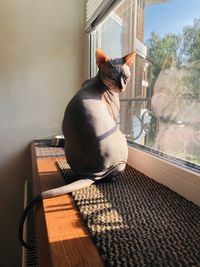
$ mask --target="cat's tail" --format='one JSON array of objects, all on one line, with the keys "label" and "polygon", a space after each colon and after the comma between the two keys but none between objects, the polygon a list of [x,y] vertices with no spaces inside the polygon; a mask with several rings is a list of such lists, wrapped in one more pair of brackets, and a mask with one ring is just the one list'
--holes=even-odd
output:
[{"label": "cat's tail", "polygon": [[24,241],[23,234],[24,223],[28,214],[29,214],[33,207],[38,204],[41,200],[49,198],[56,197],[75,191],[82,188],[87,187],[94,183],[94,181],[89,179],[80,179],[82,180],[78,180],[70,184],[57,188],[45,191],[33,198],[32,200],[24,210],[24,211],[20,220],[19,226],[18,229],[19,240],[22,246],[23,246],[28,249],[34,249],[31,247]]}]

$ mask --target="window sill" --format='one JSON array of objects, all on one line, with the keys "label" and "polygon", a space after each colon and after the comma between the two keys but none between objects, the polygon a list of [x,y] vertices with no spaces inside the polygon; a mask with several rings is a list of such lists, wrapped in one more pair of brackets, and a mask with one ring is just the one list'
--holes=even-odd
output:
[{"label": "window sill", "polygon": [[200,175],[195,172],[179,166],[167,161],[148,153],[133,147],[129,146],[129,151],[128,164],[132,166],[141,172],[160,183],[165,185],[174,191],[200,206]]}]

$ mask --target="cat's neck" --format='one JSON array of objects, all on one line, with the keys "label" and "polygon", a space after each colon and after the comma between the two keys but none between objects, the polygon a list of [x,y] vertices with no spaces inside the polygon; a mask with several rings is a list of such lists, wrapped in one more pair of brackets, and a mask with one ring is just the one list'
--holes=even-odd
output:
[{"label": "cat's neck", "polygon": [[95,77],[95,81],[97,85],[96,87],[99,93],[102,94],[110,89],[105,85],[100,76],[100,72],[99,71]]},{"label": "cat's neck", "polygon": [[119,112],[120,105],[119,98],[119,94],[115,92],[112,91],[109,87],[104,84],[100,76],[99,71],[96,76],[84,82],[83,86],[82,84],[82,89],[84,90],[88,90],[92,96],[93,97],[97,96],[98,94],[98,99],[100,98],[105,104],[110,114],[113,118],[115,120],[116,120]]},{"label": "cat's neck", "polygon": [[89,88],[93,90],[94,92],[94,90],[98,91],[99,94],[101,94],[110,89],[105,85],[100,77],[99,71],[96,76],[89,79],[84,82],[81,87],[83,88],[81,89],[87,89]]},{"label": "cat's neck", "polygon": [[98,72],[96,76],[95,75],[94,79],[97,85],[96,87],[100,94],[104,94],[106,92],[113,95],[118,97],[119,93],[109,88],[103,81],[100,76],[100,72]]},{"label": "cat's neck", "polygon": [[99,72],[98,72],[95,78],[95,82],[97,83],[96,89],[101,96],[102,99],[105,103],[110,113],[114,120],[116,120],[119,112],[119,105],[120,107],[119,98],[119,94],[116,92],[112,91],[109,87],[104,84],[100,76]]}]

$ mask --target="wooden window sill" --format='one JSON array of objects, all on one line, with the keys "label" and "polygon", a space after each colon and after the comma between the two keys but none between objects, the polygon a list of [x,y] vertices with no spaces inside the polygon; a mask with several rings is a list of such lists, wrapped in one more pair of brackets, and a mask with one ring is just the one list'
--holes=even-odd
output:
[{"label": "wooden window sill", "polygon": [[[78,212],[73,203],[72,196],[69,194],[60,197],[43,200],[41,204],[39,204],[36,210],[36,225],[37,245],[37,249],[39,265],[41,267],[60,266],[58,267],[66,266],[83,266],[100,267],[104,266],[102,259],[89,234],[84,223],[80,217]],[[64,185],[64,181],[55,164],[56,160],[63,159],[63,157],[39,158],[36,157],[35,142],[31,142],[32,165],[33,181],[33,195],[37,195],[42,191],[52,188]]]}]

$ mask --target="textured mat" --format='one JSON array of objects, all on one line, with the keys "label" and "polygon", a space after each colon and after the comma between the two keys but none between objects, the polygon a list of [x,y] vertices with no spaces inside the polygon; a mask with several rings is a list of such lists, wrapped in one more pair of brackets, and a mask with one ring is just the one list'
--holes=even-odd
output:
[{"label": "textured mat", "polygon": [[[87,188],[71,193],[81,214],[87,225],[92,237],[104,260],[106,266],[131,266],[174,267],[200,267],[200,208],[174,192],[137,171],[128,165],[125,172],[112,182],[100,182]],[[69,167],[65,161],[59,161],[58,165],[67,184],[71,180],[72,176]]]}]

